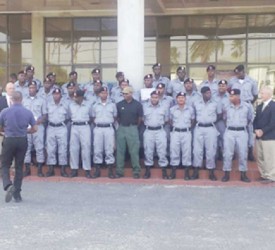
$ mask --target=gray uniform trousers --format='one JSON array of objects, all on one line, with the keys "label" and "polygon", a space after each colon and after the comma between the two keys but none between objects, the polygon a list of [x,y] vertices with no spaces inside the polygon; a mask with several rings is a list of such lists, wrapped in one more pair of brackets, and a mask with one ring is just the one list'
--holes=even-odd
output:
[{"label": "gray uniform trousers", "polygon": [[154,160],[153,162],[155,147],[156,151],[159,158],[158,163],[160,167],[167,167],[168,163],[167,156],[166,158],[167,148],[167,135],[165,129],[161,128],[163,129],[157,130],[152,130],[146,129],[143,136],[144,146],[144,152],[145,158],[144,162],[145,166],[153,166],[154,164]]},{"label": "gray uniform trousers", "polygon": [[202,167],[203,157],[204,148],[205,148],[206,156],[206,168],[209,169],[214,169],[216,166],[215,159],[217,147],[217,141],[218,131],[217,131],[215,126],[207,127],[199,127],[198,124],[195,128],[194,132],[193,149],[193,166],[196,167]]},{"label": "gray uniform trousers", "polygon": [[105,162],[107,165],[114,164],[115,160],[114,155],[115,137],[115,133],[114,129],[111,125],[110,127],[103,127],[105,128],[100,127],[96,127],[93,129],[94,139],[93,143],[94,147],[94,153],[93,158],[94,164],[102,164],[103,162],[103,154],[105,154]]},{"label": "gray uniform trousers", "polygon": [[48,124],[47,131],[46,143],[47,147],[47,165],[57,165],[56,152],[58,152],[58,161],[59,165],[67,165],[68,163],[68,153],[67,155],[68,143],[67,139],[68,137],[68,132],[67,127],[64,123],[64,126],[57,127],[53,127],[49,125]]},{"label": "gray uniform trousers", "polygon": [[224,134],[224,141],[223,166],[223,170],[226,171],[231,171],[232,167],[232,160],[235,149],[238,154],[239,158],[239,170],[242,171],[247,171],[247,155],[248,147],[247,149],[248,137],[248,133],[246,130],[240,131],[234,131],[226,129],[225,133]]},{"label": "gray uniform trousers", "polygon": [[182,156],[182,161],[181,161],[183,166],[191,166],[192,164],[192,134],[190,130],[185,132],[178,132],[174,130],[170,134],[170,165],[173,166],[178,166],[180,163],[180,156]]},{"label": "gray uniform trousers", "polygon": [[85,125],[73,125],[71,126],[70,147],[70,165],[71,169],[78,169],[79,167],[79,155],[81,149],[81,151],[82,165],[84,170],[90,170],[91,168],[91,129],[89,124]]},{"label": "gray uniform trousers", "polygon": [[28,142],[28,146],[25,157],[24,162],[27,163],[31,163],[31,152],[33,145],[36,152],[36,159],[38,163],[44,163],[45,159],[44,148],[44,131],[45,129],[43,124],[39,124],[41,125],[38,125],[38,131],[33,134],[28,134],[27,136]]},{"label": "gray uniform trousers", "polygon": [[219,133],[218,140],[218,147],[221,147],[223,150],[223,140],[224,134],[226,127],[225,122],[224,120],[220,120],[216,122],[215,125]]}]

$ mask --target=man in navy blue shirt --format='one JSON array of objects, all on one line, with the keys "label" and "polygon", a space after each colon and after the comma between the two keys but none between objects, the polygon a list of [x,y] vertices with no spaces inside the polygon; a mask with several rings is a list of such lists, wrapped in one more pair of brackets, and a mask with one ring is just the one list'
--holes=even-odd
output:
[{"label": "man in navy blue shirt", "polygon": [[[6,193],[5,201],[10,202],[13,197],[16,202],[22,201],[21,194],[20,195],[21,190],[23,175],[23,164],[25,155],[27,148],[27,133],[33,133],[37,131],[33,114],[28,110],[22,106],[22,95],[20,91],[15,91],[12,95],[12,99],[13,105],[9,108],[3,110],[0,115],[0,131],[4,131],[5,135],[4,136],[2,151],[2,174],[3,186]],[[10,178],[10,167],[12,163],[13,158],[15,158],[15,174],[13,184]]]}]

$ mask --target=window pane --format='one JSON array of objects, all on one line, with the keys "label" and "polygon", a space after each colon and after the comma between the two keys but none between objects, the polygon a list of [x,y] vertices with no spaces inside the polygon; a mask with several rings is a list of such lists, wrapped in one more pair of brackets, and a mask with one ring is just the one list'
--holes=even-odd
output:
[{"label": "window pane", "polygon": [[74,64],[81,63],[93,63],[98,64],[99,62],[99,41],[95,41],[91,42],[75,42],[73,46],[73,62]]},{"label": "window pane", "polygon": [[247,71],[250,77],[251,77],[257,81],[259,89],[264,85],[271,85],[274,89],[275,77],[275,65],[270,65],[266,64],[268,65],[248,65],[248,69]]},{"label": "window pane", "polygon": [[171,45],[170,52],[170,60],[171,64],[180,65],[185,65],[186,63],[186,41],[184,40],[182,41],[171,41],[170,44]]},{"label": "window pane", "polygon": [[117,35],[117,19],[115,18],[102,18],[101,21],[101,30],[102,36],[109,36],[116,37]]},{"label": "window pane", "polygon": [[46,41],[60,40],[65,41],[71,41],[72,33],[72,19],[68,18],[49,18],[51,19],[46,19],[45,24],[46,22],[45,29],[45,33]]},{"label": "window pane", "polygon": [[100,35],[100,19],[98,18],[77,18],[75,19],[74,20],[74,39],[77,40],[78,40],[83,37],[90,38],[99,37]]},{"label": "window pane", "polygon": [[30,43],[24,43],[20,44],[22,45],[22,64],[32,64],[32,44]]},{"label": "window pane", "polygon": [[144,29],[145,33],[145,37],[156,37],[157,26],[156,17],[145,17],[145,22],[144,20],[145,24]]},{"label": "window pane", "polygon": [[45,56],[45,60],[47,64],[71,64],[72,62],[71,55],[72,47],[71,49],[71,44],[67,43],[63,43],[57,42],[54,43],[46,42]]},{"label": "window pane", "polygon": [[245,40],[220,40],[217,42],[218,58],[218,62],[239,62],[237,63],[245,62]]},{"label": "window pane", "polygon": [[259,40],[249,40],[248,43],[248,61],[251,63],[275,63],[275,53],[272,53],[272,51],[275,51],[275,40],[270,40],[263,39]]},{"label": "window pane", "polygon": [[69,77],[68,76],[71,71],[71,66],[54,65],[47,65],[45,74],[49,73],[47,72],[52,72],[56,73],[56,77],[57,83],[62,83],[62,84],[68,81]]},{"label": "window pane", "polygon": [[1,43],[0,46],[0,63],[1,65],[5,64],[3,65],[7,64],[7,44],[5,43]]},{"label": "window pane", "polygon": [[189,39],[199,39],[212,38],[216,36],[216,17],[214,16],[192,16],[188,18],[188,33]]},{"label": "window pane", "polygon": [[272,15],[249,15],[248,18],[248,36],[253,38],[254,37],[275,37],[275,16],[274,14]]},{"label": "window pane", "polygon": [[145,40],[144,44],[145,48],[144,46],[145,62],[145,64],[151,64],[151,65],[155,64],[157,59],[156,58],[156,43],[155,39],[154,41]]},{"label": "window pane", "polygon": [[172,36],[187,36],[186,22],[186,18],[185,17],[177,16],[173,16],[175,17],[171,17],[171,25],[170,27]]},{"label": "window pane", "polygon": [[5,86],[7,82],[7,73],[6,75],[7,71],[7,68],[5,67],[0,67],[0,82],[2,87],[5,88]]},{"label": "window pane", "polygon": [[91,73],[92,69],[96,67],[97,66],[94,66],[90,65],[92,66],[82,67],[78,67],[76,64],[75,70],[78,74],[78,83],[84,84],[90,82],[91,80]]},{"label": "window pane", "polygon": [[213,40],[210,40],[206,41],[189,41],[188,44],[188,61],[193,63],[194,62],[199,62],[203,63],[210,62],[215,62],[215,57],[216,49],[217,49],[221,46],[219,42]]},{"label": "window pane", "polygon": [[7,16],[5,15],[0,15],[0,41],[7,41]]},{"label": "window pane", "polygon": [[219,16],[218,19],[218,28],[217,33],[218,37],[225,38],[245,38],[246,34],[246,16],[242,15],[231,15],[229,16]]},{"label": "window pane", "polygon": [[101,63],[117,63],[117,42],[113,42],[111,41],[109,42],[102,42],[101,45]]},{"label": "window pane", "polygon": [[9,15],[9,19],[8,17],[9,23],[9,37],[11,42],[17,42],[26,41],[30,41],[31,39],[31,15]]},{"label": "window pane", "polygon": [[188,74],[190,78],[193,78],[197,86],[205,79],[206,79],[206,72],[205,67],[195,66],[190,66]]},{"label": "window pane", "polygon": [[115,75],[117,71],[116,72],[116,67],[103,67],[102,74],[102,78],[104,83],[108,85],[109,89],[112,86],[116,84],[116,80]]}]

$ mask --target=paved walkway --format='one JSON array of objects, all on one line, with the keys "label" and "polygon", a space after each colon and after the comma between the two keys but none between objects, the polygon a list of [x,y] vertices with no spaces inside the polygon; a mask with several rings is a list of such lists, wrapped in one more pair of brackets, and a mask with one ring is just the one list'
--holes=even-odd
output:
[{"label": "paved walkway", "polygon": [[160,250],[164,249],[171,250],[177,249],[198,250],[217,249],[248,250],[273,250],[275,245],[275,187],[264,186],[258,187],[208,187],[173,185],[114,183],[109,184],[99,183],[53,182],[41,182],[26,180],[23,185],[23,203],[4,203],[4,192],[0,191],[0,249],[18,249],[22,250],[37,249],[57,250],[70,249],[99,249],[132,250],[155,249]]}]

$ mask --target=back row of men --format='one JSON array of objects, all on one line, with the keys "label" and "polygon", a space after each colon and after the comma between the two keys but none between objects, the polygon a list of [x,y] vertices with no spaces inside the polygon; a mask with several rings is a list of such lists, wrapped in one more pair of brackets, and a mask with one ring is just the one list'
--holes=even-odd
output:
[{"label": "back row of men", "polygon": [[[56,77],[55,73],[49,73],[45,79],[43,84],[33,77],[34,67],[28,66],[25,71],[18,72],[18,79],[13,86],[9,83],[7,87],[7,97],[9,87],[21,92],[24,97],[23,105],[32,111],[39,127],[36,133],[28,136],[29,147],[25,157],[26,175],[30,174],[31,150],[34,145],[38,166],[38,175],[43,176],[42,165],[45,161],[44,148],[45,129],[47,130],[46,135],[47,164],[49,169],[46,175],[50,176],[54,174],[54,167],[57,163],[56,154],[58,150],[58,162],[61,166],[62,176],[67,176],[66,169],[69,149],[71,173],[71,177],[77,176],[77,170],[79,166],[79,155],[81,150],[82,166],[86,173],[86,177],[90,178],[91,160],[90,156],[92,151],[96,171],[93,176],[97,178],[100,174],[100,166],[105,161],[109,169],[109,177],[114,177],[113,170],[114,163],[115,133],[113,126],[118,118],[119,127],[127,127],[140,125],[143,119],[143,125],[139,126],[139,136],[133,140],[140,141],[144,148],[146,173],[144,177],[149,178],[153,160],[155,147],[159,158],[158,164],[163,170],[163,178],[168,178],[166,169],[168,162],[166,154],[168,145],[170,149],[170,164],[172,168],[170,178],[175,178],[176,168],[180,163],[185,166],[185,179],[195,179],[199,177],[198,169],[202,166],[204,149],[206,154],[206,166],[209,170],[209,176],[210,180],[217,180],[214,173],[216,152],[219,158],[224,158],[225,181],[229,180],[229,173],[235,145],[237,145],[242,181],[250,181],[245,174],[247,167],[247,151],[249,160],[254,160],[253,153],[253,106],[258,94],[257,83],[246,74],[243,65],[238,65],[234,70],[236,76],[228,81],[215,79],[215,67],[211,64],[207,68],[208,79],[201,83],[198,91],[192,78],[186,78],[185,68],[178,66],[177,73],[178,78],[171,81],[165,77],[161,76],[161,65],[156,63],[153,67],[154,74],[149,74],[144,77],[144,88],[137,92],[133,91],[129,84],[129,80],[125,79],[123,72],[117,72],[118,86],[109,90],[102,82],[100,76],[100,69],[93,69],[91,82],[83,85],[77,83],[77,72],[70,72],[70,81],[59,88],[56,84]],[[120,138],[118,129],[116,138],[117,158],[116,178],[124,175],[124,157],[126,144],[128,145],[134,171],[134,178],[139,178],[140,172],[140,166],[132,152],[137,145],[129,146],[133,142],[127,138]],[[123,123],[123,115],[127,114],[127,105],[133,101],[142,103],[137,106],[137,120]],[[193,175],[189,177],[189,170],[191,165],[195,166]]]}]

